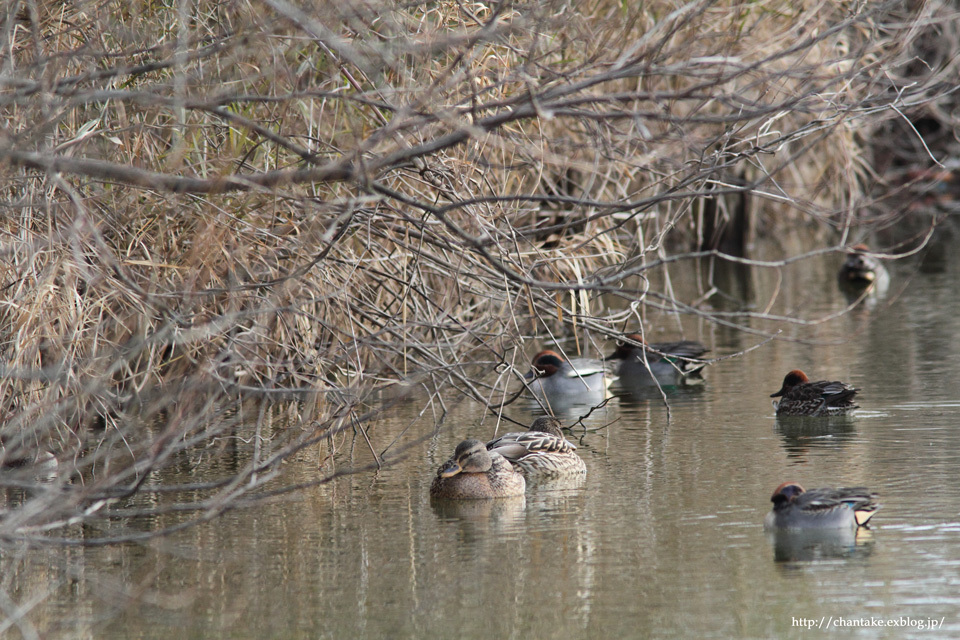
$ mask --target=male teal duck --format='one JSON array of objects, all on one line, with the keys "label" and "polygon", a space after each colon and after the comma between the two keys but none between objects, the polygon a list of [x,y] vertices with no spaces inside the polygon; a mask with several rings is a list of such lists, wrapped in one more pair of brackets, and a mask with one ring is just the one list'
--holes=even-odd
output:
[{"label": "male teal duck", "polygon": [[838,279],[841,284],[859,287],[865,287],[889,279],[889,275],[881,262],[871,255],[869,247],[864,244],[859,244],[847,249],[846,258],[838,273]]},{"label": "male teal duck", "polygon": [[577,447],[564,438],[559,420],[553,417],[540,417],[531,426],[527,432],[508,433],[487,443],[486,448],[490,451],[500,454],[529,478],[534,477],[542,478],[586,473],[585,463],[575,451]]},{"label": "male teal duck", "polygon": [[565,410],[577,405],[599,405],[607,396],[607,389],[614,378],[606,371],[602,362],[579,358],[568,361],[554,351],[547,350],[539,353],[533,358],[531,371],[525,376],[532,394],[552,413]]},{"label": "male teal duck", "polygon": [[862,487],[846,488],[823,488],[806,491],[799,484],[792,482],[785,482],[777,487],[771,498],[774,506],[765,518],[764,525],[767,529],[855,529],[866,526],[880,505],[876,502],[877,495]]},{"label": "male teal duck", "polygon": [[488,451],[484,443],[475,439],[469,439],[461,442],[457,447],[453,456],[439,468],[430,490],[431,497],[442,499],[479,499],[502,498],[524,495],[526,485],[524,477],[499,453]]},{"label": "male teal duck", "polygon": [[630,342],[618,341],[616,349],[613,353],[605,358],[606,361],[621,360],[618,371],[621,384],[626,386],[635,385],[654,385],[654,378],[659,385],[675,386],[691,378],[698,378],[706,363],[697,359],[709,350],[702,343],[687,340],[674,342],[650,344],[639,334],[626,334],[624,338]]},{"label": "male teal duck", "polygon": [[860,407],[852,400],[859,390],[848,384],[838,381],[821,381],[811,382],[803,371],[797,369],[789,372],[784,378],[781,389],[769,397],[782,397],[779,402],[773,401],[777,416],[809,416],[813,417],[845,415]]}]

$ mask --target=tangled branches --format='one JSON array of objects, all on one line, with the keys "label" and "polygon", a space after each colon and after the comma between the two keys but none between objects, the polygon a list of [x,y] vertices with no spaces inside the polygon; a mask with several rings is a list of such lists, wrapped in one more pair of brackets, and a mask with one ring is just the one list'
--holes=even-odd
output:
[{"label": "tangled branches", "polygon": [[[321,450],[317,464],[328,462],[338,433],[362,432],[375,467],[389,462],[441,424],[448,390],[483,405],[497,404],[512,376],[488,380],[491,370],[518,371],[530,340],[573,338],[577,347],[645,321],[649,313],[688,314],[736,327],[740,318],[675,295],[663,273],[676,260],[722,259],[776,269],[801,254],[761,263],[742,254],[753,235],[807,224],[818,228],[828,252],[863,234],[870,174],[863,141],[883,122],[950,97],[951,60],[908,79],[895,75],[916,37],[950,9],[931,2],[905,16],[897,3],[646,3],[637,8],[602,3],[586,16],[572,3],[326,3],[198,3],[193,14],[157,5],[129,7],[25,0],[8,4],[2,19],[0,162],[4,193],[0,328],[3,485],[25,493],[10,497],[0,527],[3,538],[94,543],[130,537],[112,533],[111,518],[183,511],[184,525],[295,487],[275,483],[280,462]],[[366,428],[392,405],[370,402],[400,385],[422,386],[434,423],[383,443],[370,438]],[[193,471],[225,456],[234,462],[219,480],[169,486],[163,471],[187,465]],[[36,480],[48,453],[60,464],[56,481]],[[251,402],[294,393],[296,404]],[[317,482],[351,471],[325,466]],[[155,495],[182,496],[164,506]]]}]

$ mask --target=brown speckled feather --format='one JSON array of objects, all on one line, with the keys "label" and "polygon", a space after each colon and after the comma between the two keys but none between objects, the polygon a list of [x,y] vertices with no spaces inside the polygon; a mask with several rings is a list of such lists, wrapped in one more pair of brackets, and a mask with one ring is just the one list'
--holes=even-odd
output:
[{"label": "brown speckled feather", "polygon": [[[531,431],[519,433],[509,433],[487,443],[486,447],[489,451],[498,453],[520,469],[524,474],[535,475],[553,475],[569,473],[585,473],[586,468],[581,458],[575,453],[576,447],[560,435],[558,422],[554,433]],[[545,425],[545,422],[538,421],[534,426]]]},{"label": "brown speckled feather", "polygon": [[460,443],[454,455],[439,468],[430,488],[431,498],[463,500],[464,499],[482,499],[512,497],[523,495],[525,490],[525,481],[523,476],[514,469],[513,465],[500,455],[494,452],[488,452],[482,442],[471,438]]},{"label": "brown speckled feather", "polygon": [[782,396],[781,400],[775,404],[777,416],[832,416],[843,415],[860,407],[852,400],[859,390],[850,385],[839,381],[822,381],[810,382],[802,371],[794,370],[787,374],[780,390],[770,397]]}]

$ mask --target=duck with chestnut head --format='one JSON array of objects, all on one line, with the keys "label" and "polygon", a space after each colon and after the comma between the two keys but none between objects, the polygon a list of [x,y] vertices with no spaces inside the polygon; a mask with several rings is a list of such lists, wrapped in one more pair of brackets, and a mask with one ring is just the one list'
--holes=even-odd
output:
[{"label": "duck with chestnut head", "polygon": [[784,482],[776,488],[771,498],[774,506],[764,519],[764,527],[769,530],[790,529],[856,529],[867,526],[869,521],[880,506],[877,495],[862,487],[844,488],[823,488],[806,490],[796,482]]},{"label": "duck with chestnut head", "polygon": [[608,361],[619,360],[618,374],[621,383],[627,385],[658,384],[662,386],[675,386],[690,380],[700,378],[700,374],[706,363],[698,359],[709,350],[701,343],[689,340],[651,344],[647,342],[640,333],[626,334],[623,340],[619,340],[615,351],[604,359]]},{"label": "duck with chestnut head", "polygon": [[865,287],[876,282],[886,275],[886,270],[882,263],[871,254],[868,246],[861,243],[849,248],[846,253],[846,257],[838,273],[839,282],[861,287]]},{"label": "duck with chestnut head", "polygon": [[608,388],[615,377],[610,375],[599,361],[584,359],[565,360],[560,354],[550,350],[540,351],[533,359],[531,370],[525,377],[529,388],[536,398],[551,414],[574,405],[597,405],[608,397]]},{"label": "duck with chestnut head", "polygon": [[802,370],[797,369],[790,371],[785,377],[780,389],[769,397],[780,397],[780,401],[773,401],[777,416],[808,416],[813,417],[846,415],[859,407],[853,399],[859,390],[849,384],[838,381],[822,381],[811,382]]},{"label": "duck with chestnut head", "polygon": [[864,298],[867,300],[868,306],[886,295],[890,284],[890,277],[888,272],[881,261],[876,258],[865,244],[859,244],[847,249],[846,257],[838,272],[838,283],[841,290],[851,302]]}]

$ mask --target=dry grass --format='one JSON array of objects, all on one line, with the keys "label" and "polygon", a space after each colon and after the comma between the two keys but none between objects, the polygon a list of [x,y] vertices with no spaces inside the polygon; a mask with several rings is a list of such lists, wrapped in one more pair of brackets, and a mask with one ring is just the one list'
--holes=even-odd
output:
[{"label": "dry grass", "polygon": [[[636,277],[655,283],[664,259],[688,259],[755,232],[781,234],[794,225],[818,226],[828,250],[860,237],[871,165],[864,153],[872,131],[900,113],[943,104],[957,62],[947,59],[906,80],[897,75],[915,39],[952,15],[947,5],[929,1],[901,14],[901,3],[825,2],[478,3],[287,2],[109,3],[10,2],[1,17],[0,138],[4,213],[0,221],[0,339],[3,460],[25,459],[49,449],[68,470],[51,489],[16,503],[0,523],[2,537],[74,539],[76,523],[94,521],[113,508],[102,500],[160,490],[152,474],[238,430],[257,430],[237,474],[206,486],[191,507],[202,519],[266,493],[280,461],[345,429],[361,429],[380,414],[364,400],[401,380],[422,385],[443,413],[438,391],[452,387],[477,403],[496,403],[514,376],[500,376],[497,387],[481,384],[479,374],[505,364],[525,369],[531,342],[574,335],[580,347],[633,325],[653,307],[710,315],[710,311],[655,284],[637,311],[607,306],[599,292],[634,298]],[[260,433],[261,423],[231,409],[236,397],[269,397],[280,389],[311,392],[299,418],[302,428]],[[396,442],[371,442],[377,461],[390,462],[424,428]],[[26,474],[12,474],[6,486],[32,484]]]}]

